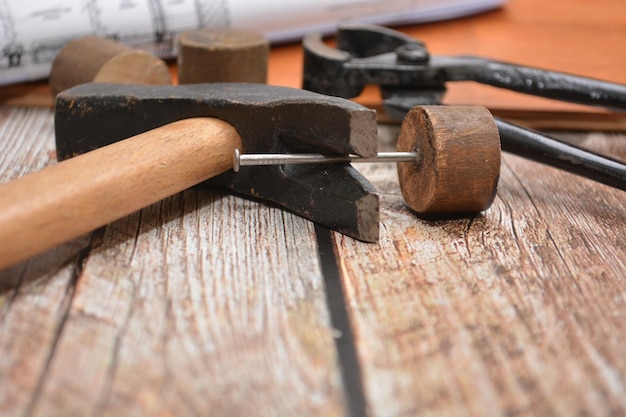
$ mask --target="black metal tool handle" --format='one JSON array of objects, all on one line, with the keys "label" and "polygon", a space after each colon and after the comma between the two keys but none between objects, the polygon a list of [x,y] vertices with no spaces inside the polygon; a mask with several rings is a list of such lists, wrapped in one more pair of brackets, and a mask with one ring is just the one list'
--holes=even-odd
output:
[{"label": "black metal tool handle", "polygon": [[626,111],[626,85],[618,84],[590,78],[563,73],[487,60],[478,65],[458,66],[452,76],[456,80],[467,80],[537,96],[575,103],[601,107],[622,112]]},{"label": "black metal tool handle", "polygon": [[626,164],[621,162],[583,149],[547,136],[532,130],[520,127],[496,118],[496,123],[500,134],[502,150],[579,175],[622,190],[626,190]]}]

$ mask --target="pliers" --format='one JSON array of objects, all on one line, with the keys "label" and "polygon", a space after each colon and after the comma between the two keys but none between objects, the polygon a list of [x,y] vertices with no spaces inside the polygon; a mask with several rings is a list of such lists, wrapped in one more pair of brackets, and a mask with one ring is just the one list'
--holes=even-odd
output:
[{"label": "pliers", "polygon": [[[472,81],[532,95],[626,112],[626,86],[569,74],[528,67],[472,56],[432,56],[423,42],[399,32],[378,26],[346,23],[338,28],[336,49],[324,43],[320,34],[312,33],[304,38],[304,65],[303,88],[321,93],[347,98],[357,97],[368,83],[380,86],[384,108],[392,118],[402,119],[408,110],[418,105],[441,104],[447,82]],[[554,139],[538,132],[496,119],[503,150],[577,174],[626,191],[626,165],[621,162]]]}]

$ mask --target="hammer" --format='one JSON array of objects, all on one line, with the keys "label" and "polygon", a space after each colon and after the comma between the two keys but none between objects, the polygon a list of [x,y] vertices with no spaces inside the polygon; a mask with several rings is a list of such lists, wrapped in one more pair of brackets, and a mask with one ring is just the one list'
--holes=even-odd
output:
[{"label": "hammer", "polygon": [[[179,86],[145,86],[93,83],[75,87],[56,95],[55,120],[57,156],[64,161],[0,186],[0,269],[9,266],[231,169],[235,149],[254,152],[276,152],[298,149],[316,149],[330,153],[372,155],[376,153],[377,128],[375,112],[344,99],[330,97],[302,90],[251,84],[199,84]],[[292,210],[313,213],[313,217],[324,218],[325,205],[308,199],[323,199],[325,191],[313,180],[286,175],[279,169],[260,169],[241,174],[221,176],[221,185],[248,195],[296,200],[289,205]],[[370,202],[373,189],[363,178],[351,174],[346,167],[335,167],[334,174],[343,177],[344,192],[361,196]],[[342,217],[356,222],[364,216],[348,210],[354,206],[351,201]],[[333,228],[334,215],[326,215],[327,223]],[[336,227],[356,228],[345,224]]]},{"label": "hammer", "polygon": [[[314,151],[322,153],[321,165],[333,160],[328,155],[340,155],[340,162],[346,162],[345,155],[355,154],[363,160],[376,160],[377,126],[375,112],[353,102],[302,90],[256,84],[216,83],[179,86],[140,86],[86,84],[61,92],[56,98],[55,117],[57,155],[63,162],[0,186],[0,268],[6,267],[206,180],[246,196],[275,203],[297,214],[364,241],[376,241],[378,237],[378,198],[372,186],[348,164],[301,166],[289,164],[251,167],[240,173],[233,172],[236,152],[284,154]],[[399,167],[402,194],[411,208],[420,213],[481,211],[489,206],[494,198],[500,166],[498,133],[489,113],[485,108],[436,107],[414,109],[403,123],[398,146],[405,156]]]}]

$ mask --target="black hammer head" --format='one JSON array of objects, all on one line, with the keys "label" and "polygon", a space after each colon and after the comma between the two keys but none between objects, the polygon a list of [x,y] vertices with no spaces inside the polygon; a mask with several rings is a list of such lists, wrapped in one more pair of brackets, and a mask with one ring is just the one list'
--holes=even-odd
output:
[{"label": "black hammer head", "polygon": [[[374,156],[377,150],[377,125],[375,112],[350,101],[296,89],[269,86],[261,84],[216,83],[175,86],[154,86],[99,84],[84,84],[57,94],[55,108],[55,124],[57,153],[60,160],[98,148],[181,119],[196,117],[214,117],[225,121],[235,127],[241,136],[245,153],[309,152],[335,154],[354,153],[363,156]],[[290,167],[277,166],[248,167],[238,173],[230,172],[221,175],[207,182],[249,197],[274,203],[304,217],[361,240],[374,241],[378,238],[378,198],[373,187],[350,165]]]}]

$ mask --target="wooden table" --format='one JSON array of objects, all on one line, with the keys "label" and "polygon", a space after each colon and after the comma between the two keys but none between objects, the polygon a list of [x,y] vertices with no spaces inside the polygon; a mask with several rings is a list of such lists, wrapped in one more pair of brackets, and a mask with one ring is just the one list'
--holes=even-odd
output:
[{"label": "wooden table", "polygon": [[[626,193],[505,153],[498,194],[492,208],[477,216],[444,220],[421,220],[402,203],[394,166],[385,164],[359,167],[381,195],[381,236],[378,244],[363,243],[329,231],[279,209],[201,187],[188,190],[0,273],[0,415],[15,416],[210,416],[395,416],[626,415]],[[7,181],[55,162],[53,115],[51,108],[2,105],[0,109],[0,181]],[[563,138],[626,160],[625,133],[584,132],[560,134]],[[397,126],[381,128],[380,149],[392,148]]]}]

